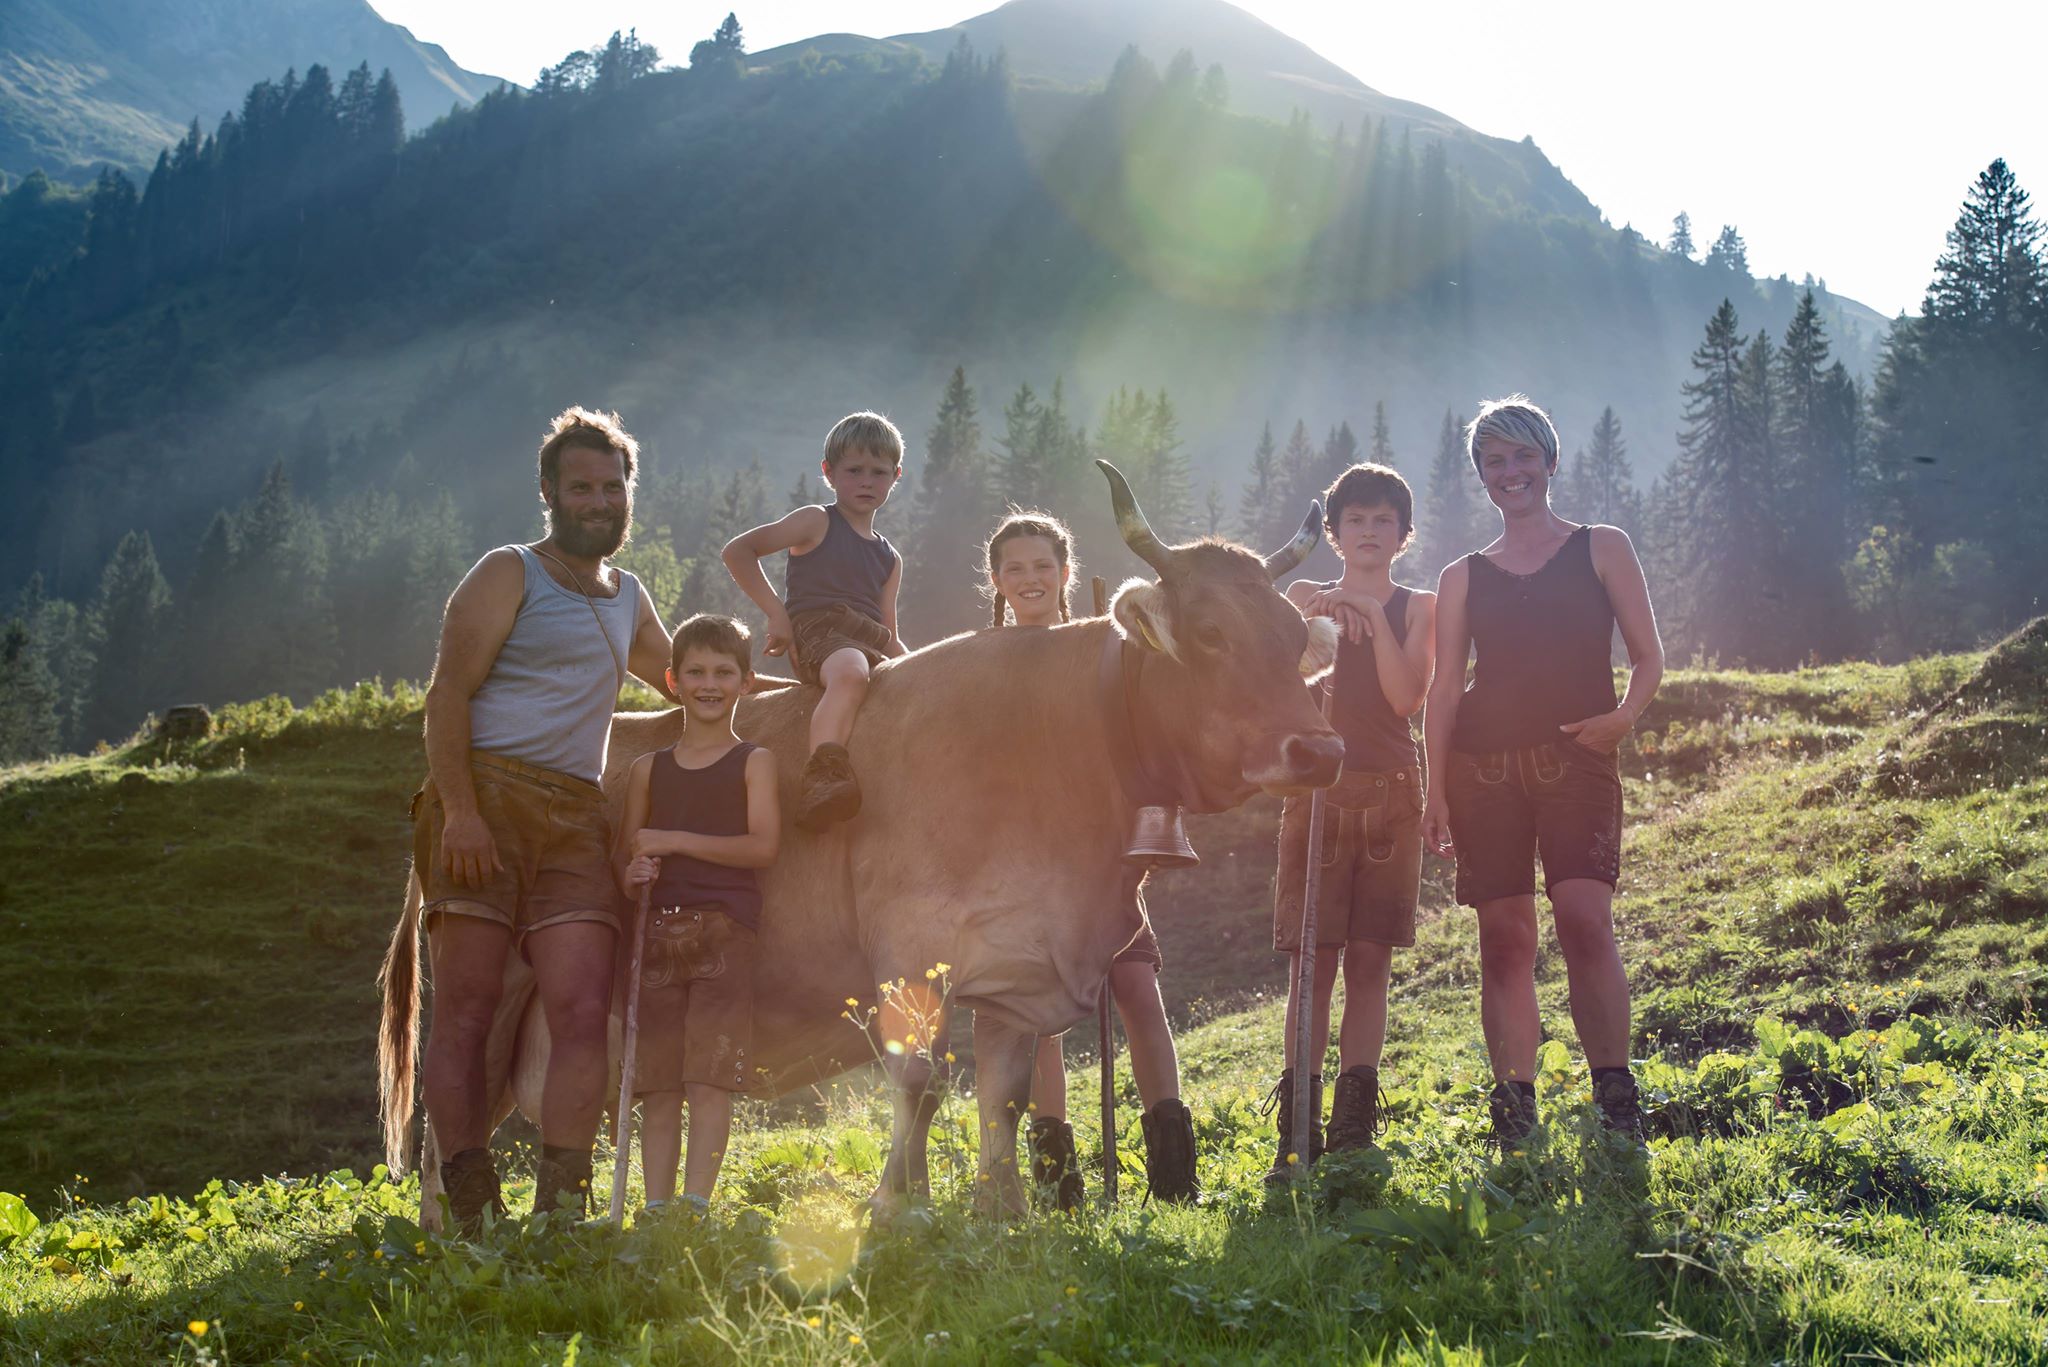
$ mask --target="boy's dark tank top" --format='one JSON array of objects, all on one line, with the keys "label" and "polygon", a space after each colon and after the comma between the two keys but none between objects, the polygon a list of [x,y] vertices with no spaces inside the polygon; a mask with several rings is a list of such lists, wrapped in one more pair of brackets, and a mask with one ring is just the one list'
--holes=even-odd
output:
[{"label": "boy's dark tank top", "polygon": [[[1474,753],[1525,748],[1566,739],[1559,726],[1614,710],[1617,704],[1610,655],[1615,620],[1610,599],[1592,563],[1590,527],[1579,526],[1545,565],[1529,575],[1514,575],[1478,552],[1467,555],[1467,622],[1476,657],[1473,681],[1460,701],[1451,743],[1455,751]],[[1461,662],[1439,661],[1439,668],[1458,668]]]},{"label": "boy's dark tank top", "polygon": [[[1329,720],[1345,743],[1345,774],[1392,772],[1417,769],[1417,754],[1408,719],[1396,713],[1387,700],[1378,676],[1371,639],[1354,643],[1346,636],[1340,636],[1335,668],[1327,687],[1331,690]],[[1408,588],[1397,586],[1383,607],[1396,644],[1405,644],[1408,608],[1412,594]]]},{"label": "boy's dark tank top", "polygon": [[845,604],[878,623],[882,618],[882,590],[898,562],[897,553],[886,538],[878,534],[871,540],[855,531],[835,505],[827,505],[828,529],[820,543],[805,555],[789,554],[786,572],[785,608],[791,614]]},{"label": "boy's dark tank top", "polygon": [[[648,828],[718,836],[735,836],[748,834],[746,761],[756,746],[743,740],[718,760],[700,769],[686,769],[677,763],[672,750],[662,750],[653,759],[649,780]],[[651,907],[718,906],[749,929],[758,929],[761,901],[756,870],[723,865],[687,856],[668,855],[661,858],[661,870],[649,896]]]}]

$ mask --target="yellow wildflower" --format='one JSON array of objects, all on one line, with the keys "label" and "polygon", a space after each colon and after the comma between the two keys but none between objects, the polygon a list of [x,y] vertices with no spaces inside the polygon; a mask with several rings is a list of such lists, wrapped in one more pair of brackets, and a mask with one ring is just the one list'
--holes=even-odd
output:
[{"label": "yellow wildflower", "polygon": [[209,1326],[208,1321],[195,1319],[188,1323],[187,1328],[190,1334],[203,1337],[208,1332]]}]

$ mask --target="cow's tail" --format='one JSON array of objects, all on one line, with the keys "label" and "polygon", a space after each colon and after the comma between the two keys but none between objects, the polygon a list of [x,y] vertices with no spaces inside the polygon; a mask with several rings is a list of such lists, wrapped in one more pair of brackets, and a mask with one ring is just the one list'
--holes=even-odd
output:
[{"label": "cow's tail", "polygon": [[402,914],[395,927],[380,972],[383,1001],[378,1048],[379,1092],[386,1163],[395,1176],[409,1169],[418,1043],[420,982],[418,937],[423,892],[416,871],[409,872]]}]

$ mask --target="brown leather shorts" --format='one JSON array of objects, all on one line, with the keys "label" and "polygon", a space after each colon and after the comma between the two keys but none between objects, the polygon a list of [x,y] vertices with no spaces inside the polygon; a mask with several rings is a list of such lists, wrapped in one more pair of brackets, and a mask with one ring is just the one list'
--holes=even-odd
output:
[{"label": "brown leather shorts", "polygon": [[1149,964],[1156,973],[1163,971],[1163,955],[1158,938],[1149,919],[1149,915],[1140,898],[1139,909],[1142,924],[1140,929],[1129,944],[1114,957],[1113,964],[1140,963]]},{"label": "brown leather shorts", "polygon": [[[1316,940],[1318,948],[1337,947],[1355,939],[1403,947],[1414,945],[1421,862],[1420,820],[1422,804],[1419,772],[1412,770],[1346,773],[1324,795]],[[1299,947],[1306,878],[1310,798],[1287,798],[1283,806],[1274,907],[1274,950],[1292,953]]]},{"label": "brown leather shorts", "polygon": [[636,1094],[678,1090],[688,1084],[707,1085],[742,1093],[756,1086],[752,1060],[754,961],[757,934],[718,907],[654,908],[642,968],[635,1084]]},{"label": "brown leather shorts", "polygon": [[1570,739],[1522,749],[1471,754],[1454,751],[1447,767],[1445,792],[1456,853],[1456,899],[1474,908],[1485,902],[1535,893],[1534,864],[1540,852],[1546,893],[1559,882],[1584,878],[1616,886],[1620,867],[1622,792],[1615,756],[1596,752]]},{"label": "brown leather shorts", "polygon": [[828,607],[794,614],[791,621],[795,657],[794,670],[801,682],[815,686],[821,683],[820,672],[825,661],[839,650],[847,648],[859,649],[873,666],[888,658],[892,640],[886,626],[843,603]]},{"label": "brown leather shorts", "polygon": [[492,835],[501,869],[489,873],[482,887],[464,886],[444,869],[441,858],[445,811],[431,777],[413,799],[414,861],[423,895],[422,922],[430,929],[440,914],[456,914],[495,921],[511,930],[517,943],[537,929],[584,920],[619,928],[618,899],[610,858],[610,832],[600,789],[584,781],[514,760],[478,752],[472,754],[471,773],[479,813]]}]

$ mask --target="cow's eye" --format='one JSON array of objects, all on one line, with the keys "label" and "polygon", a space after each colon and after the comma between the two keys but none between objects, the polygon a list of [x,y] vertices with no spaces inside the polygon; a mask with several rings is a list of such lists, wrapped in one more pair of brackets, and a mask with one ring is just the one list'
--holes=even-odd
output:
[{"label": "cow's eye", "polygon": [[1207,652],[1220,655],[1229,653],[1229,644],[1224,632],[1213,623],[1200,623],[1195,628],[1195,638],[1200,647]]}]

